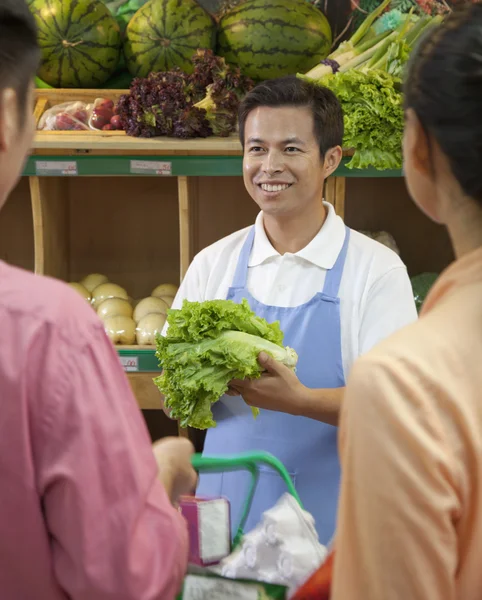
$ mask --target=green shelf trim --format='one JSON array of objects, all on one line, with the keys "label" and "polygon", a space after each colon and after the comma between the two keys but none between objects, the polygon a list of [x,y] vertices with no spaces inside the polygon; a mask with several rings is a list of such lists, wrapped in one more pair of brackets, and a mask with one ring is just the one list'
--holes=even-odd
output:
[{"label": "green shelf trim", "polygon": [[[242,176],[242,156],[236,156],[112,156],[84,156],[30,156],[26,164],[23,175],[28,176],[158,176]],[[337,176],[360,178],[391,178],[402,177],[402,170],[393,170],[379,171],[375,169],[358,170],[345,168],[350,159],[345,157],[336,173]],[[163,163],[162,174],[155,174],[149,171],[143,172],[133,168],[132,161],[139,161],[143,163]],[[76,171],[68,175],[64,175],[53,168],[60,163],[75,163]],[[49,169],[37,173],[37,162],[48,163]]]},{"label": "green shelf trim", "polygon": [[150,372],[157,373],[161,371],[158,360],[155,354],[156,350],[154,349],[149,349],[117,348],[117,351],[126,372]]}]

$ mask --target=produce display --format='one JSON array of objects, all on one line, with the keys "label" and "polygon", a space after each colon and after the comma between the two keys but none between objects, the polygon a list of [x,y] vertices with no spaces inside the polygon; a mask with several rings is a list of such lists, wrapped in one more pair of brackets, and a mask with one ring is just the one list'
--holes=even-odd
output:
[{"label": "produce display", "polygon": [[156,286],[150,296],[135,301],[130,297],[125,289],[119,285],[109,281],[105,275],[97,273],[88,274],[81,282],[72,282],[68,284],[81,295],[93,308],[103,323],[106,333],[113,343],[119,345],[142,345],[155,346],[157,337],[161,332],[166,321],[168,311],[178,290],[177,285],[166,283]]},{"label": "produce display", "polygon": [[239,69],[228,67],[223,59],[214,55],[211,50],[198,50],[192,58],[194,69],[189,75],[177,68],[167,72],[152,73],[145,79],[135,79],[128,94],[121,97],[117,106],[121,126],[129,135],[141,137],[168,136],[183,138],[206,137],[210,135],[227,136],[235,130],[236,124],[237,110],[240,100],[252,86],[251,80],[241,75]]},{"label": "produce display", "polygon": [[127,68],[135,77],[147,77],[151,72],[160,71],[168,71],[173,68],[178,67],[186,73],[193,71],[192,56],[197,49],[214,49],[216,37],[216,25],[211,15],[194,0],[163,0],[150,0],[135,13],[127,27],[124,45],[124,51]]},{"label": "produce display", "polygon": [[118,23],[101,0],[33,0],[30,4],[30,9],[34,16],[38,27],[38,39],[41,50],[41,64],[38,74],[41,80],[54,87],[71,88],[95,88],[103,85],[116,70],[121,54],[121,37]]},{"label": "produce display", "polygon": [[100,130],[112,130],[121,129],[120,116],[116,114],[116,109],[112,100],[104,98],[98,98],[91,104],[79,101],[63,103],[52,107],[45,112],[40,119],[37,128],[40,130],[55,131],[64,130],[83,131]]},{"label": "produce display", "polygon": [[429,272],[416,275],[411,278],[411,282],[413,290],[416,307],[419,313],[425,300],[431,288],[437,279],[439,274]]},{"label": "produce display", "polygon": [[[228,390],[228,384],[232,379],[259,378],[262,370],[258,362],[258,354],[263,351],[291,368],[295,368],[298,357],[293,349],[283,346],[283,335],[278,322],[270,324],[251,310],[247,301],[243,299],[241,305],[225,299],[200,302],[184,301],[182,309],[170,310],[167,318],[168,326],[166,336],[157,338],[157,355],[164,372],[154,380],[165,397],[165,406],[171,410],[172,417],[179,420],[181,426],[204,429],[216,426],[210,407]],[[253,415],[258,415],[258,409],[253,409]]]},{"label": "produce display", "polygon": [[224,57],[227,63],[239,67],[242,73],[257,81],[305,71],[313,67],[328,55],[332,42],[331,28],[324,14],[317,8],[305,0],[247,0],[238,4],[220,18],[218,38],[218,54]]},{"label": "produce display", "polygon": [[[359,169],[398,170],[402,167],[401,141],[403,128],[402,74],[413,47],[428,28],[439,25],[451,6],[440,0],[372,0],[374,10],[368,14],[352,36],[332,49],[332,32],[318,1],[300,0],[226,0],[216,19],[194,0],[49,0],[31,0],[30,5],[38,24],[43,56],[38,85],[86,86],[97,85],[109,78],[122,61],[119,57],[121,44],[126,67],[134,77],[128,94],[123,95],[116,106],[109,98],[100,98],[91,105],[74,102],[53,107],[40,119],[39,130],[124,130],[129,136],[192,138],[230,135],[236,131],[239,102],[252,87],[254,82],[291,73],[332,90],[342,103],[345,124],[344,147],[354,152],[346,167]],[[127,23],[122,43],[118,19]]]},{"label": "produce display", "polygon": [[391,0],[385,1],[371,13],[348,41],[344,42],[322,62],[304,75],[299,76],[329,88],[337,95],[343,108],[345,129],[344,146],[354,150],[353,158],[346,166],[353,168],[400,169],[402,165],[403,101],[401,89],[401,76],[414,45],[427,28],[435,26],[442,21],[442,16],[405,14],[395,9],[382,14],[389,6]]}]

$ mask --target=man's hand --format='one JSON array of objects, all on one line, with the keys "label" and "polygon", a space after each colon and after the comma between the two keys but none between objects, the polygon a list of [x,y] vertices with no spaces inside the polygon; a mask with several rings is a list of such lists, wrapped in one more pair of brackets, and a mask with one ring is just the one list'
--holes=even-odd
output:
[{"label": "man's hand", "polygon": [[307,389],[299,380],[293,370],[278,362],[265,353],[260,353],[258,361],[265,370],[259,379],[234,380],[230,381],[228,395],[241,395],[248,405],[262,409],[277,411],[297,415],[301,414],[304,398],[307,393]]},{"label": "man's hand", "polygon": [[317,420],[332,425],[337,425],[344,388],[312,389],[308,388],[301,383],[293,371],[262,352],[259,357],[260,364],[265,370],[259,379],[249,380],[234,380],[230,382],[227,394],[233,396],[241,395],[248,405],[262,409],[282,412],[298,416],[302,416]]},{"label": "man's hand", "polygon": [[194,493],[197,483],[197,475],[191,464],[191,458],[194,452],[194,447],[190,441],[186,438],[176,437],[166,437],[157,442],[153,446],[153,450],[159,469],[159,477],[165,488],[172,503],[176,506],[180,496]]}]

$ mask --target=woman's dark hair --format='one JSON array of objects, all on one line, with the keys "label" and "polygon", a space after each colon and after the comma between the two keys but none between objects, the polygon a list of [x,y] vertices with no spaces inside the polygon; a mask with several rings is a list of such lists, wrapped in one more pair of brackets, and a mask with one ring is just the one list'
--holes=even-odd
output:
[{"label": "woman's dark hair", "polygon": [[343,115],[340,103],[336,96],[328,89],[319,85],[312,84],[293,75],[266,81],[258,85],[246,95],[240,105],[238,118],[239,122],[239,134],[241,143],[244,149],[245,135],[245,125],[248,115],[258,107],[271,107],[275,108],[289,106],[309,108],[313,114],[314,124],[314,132],[319,145],[321,158],[323,158],[327,151],[331,148],[342,145],[343,135]]},{"label": "woman's dark hair", "polygon": [[0,90],[11,88],[15,90],[18,99],[19,113],[22,125],[25,112],[29,86],[37,70],[40,56],[37,40],[37,30],[34,18],[30,12],[25,0],[0,0]]},{"label": "woman's dark hair", "polygon": [[455,12],[440,26],[433,28],[422,40],[411,59],[405,84],[405,109],[413,109],[427,135],[434,138],[447,158],[454,176],[466,195],[482,203],[482,4],[476,4]]}]

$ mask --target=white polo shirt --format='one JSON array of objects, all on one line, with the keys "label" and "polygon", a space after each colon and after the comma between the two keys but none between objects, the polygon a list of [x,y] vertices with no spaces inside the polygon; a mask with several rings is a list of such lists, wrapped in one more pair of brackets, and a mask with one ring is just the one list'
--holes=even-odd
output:
[{"label": "white polo shirt", "polygon": [[[397,254],[383,245],[356,231],[351,231],[345,265],[339,291],[341,320],[341,340],[343,364],[346,379],[355,359],[397,330],[418,319],[411,285],[406,268]],[[249,261],[247,283],[249,291],[256,300],[269,305],[291,307],[305,303],[318,292],[322,291],[327,271],[333,267],[344,243],[345,225],[329,203],[324,203],[327,210],[327,217],[320,231],[307,246],[295,254],[289,253],[281,255],[273,248],[264,230],[262,211],[255,221],[255,237]],[[173,308],[180,308],[184,299],[191,301],[201,301],[226,298],[233,279],[240,252],[249,232],[250,226],[222,239],[201,251],[193,260],[183,281],[173,304]]]}]

